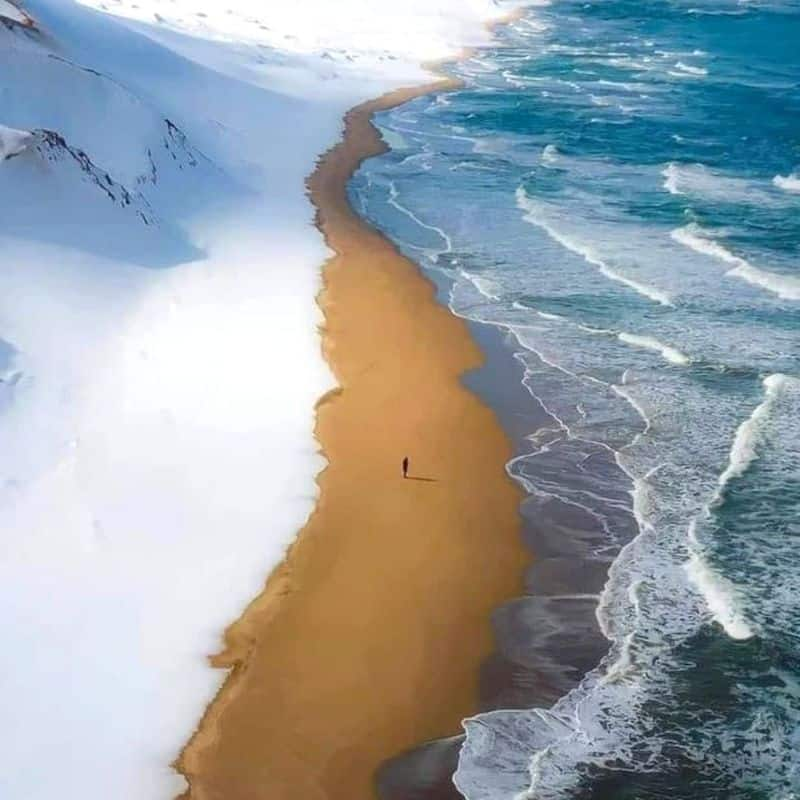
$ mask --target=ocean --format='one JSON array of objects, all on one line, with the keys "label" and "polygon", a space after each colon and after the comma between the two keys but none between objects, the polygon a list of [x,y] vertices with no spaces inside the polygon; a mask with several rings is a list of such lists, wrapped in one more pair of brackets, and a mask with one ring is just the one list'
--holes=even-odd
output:
[{"label": "ocean", "polygon": [[528,493],[522,509],[527,539],[535,556],[525,596],[496,612],[498,654],[483,676],[483,713],[467,720],[454,783],[469,800],[591,798],[735,798],[788,800],[800,793],[800,115],[800,4],[794,0],[606,0],[599,2],[556,1],[532,7],[497,33],[497,45],[448,68],[464,88],[419,99],[376,118],[392,150],[364,165],[349,187],[355,208],[423,267],[453,311],[493,337],[487,375],[501,349],[514,366],[493,373],[521,389],[498,412],[515,439],[516,455],[506,468]]}]

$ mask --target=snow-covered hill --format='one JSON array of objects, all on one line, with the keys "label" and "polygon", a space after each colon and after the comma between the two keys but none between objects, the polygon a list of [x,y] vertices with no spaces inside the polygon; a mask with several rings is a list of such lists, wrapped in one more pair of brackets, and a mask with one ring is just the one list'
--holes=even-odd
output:
[{"label": "snow-covered hill", "polygon": [[0,161],[4,161],[14,157],[25,151],[29,145],[33,142],[34,138],[31,132],[18,130],[4,126],[0,126]]},{"label": "snow-covered hill", "polygon": [[0,0],[0,23],[6,27],[12,28],[17,26],[28,27],[33,27],[33,22],[27,14],[23,10],[16,0]]},{"label": "snow-covered hill", "polygon": [[487,38],[481,21],[501,10],[491,0],[459,0],[250,2],[201,0],[76,3],[71,0],[0,1],[0,580],[0,691],[6,723],[0,744],[0,797],[11,800],[171,798],[183,785],[170,766],[221,681],[205,659],[218,648],[221,633],[258,591],[311,509],[319,458],[312,435],[314,402],[332,385],[317,339],[319,268],[326,255],[303,186],[317,156],[336,140],[345,108],[392,87],[425,79],[417,62]]}]

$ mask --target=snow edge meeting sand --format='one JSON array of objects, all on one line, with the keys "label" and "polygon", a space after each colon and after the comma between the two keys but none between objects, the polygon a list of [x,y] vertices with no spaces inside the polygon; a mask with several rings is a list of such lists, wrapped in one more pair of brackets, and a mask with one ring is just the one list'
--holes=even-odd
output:
[{"label": "snow edge meeting sand", "polygon": [[[520,589],[522,572],[529,558],[519,538],[518,505],[523,495],[502,470],[512,451],[492,412],[460,384],[462,374],[481,365],[482,357],[463,322],[437,302],[432,284],[380,234],[355,215],[347,202],[346,183],[362,161],[388,149],[371,121],[373,114],[456,84],[447,78],[422,87],[395,91],[356,107],[346,114],[344,139],[322,158],[309,183],[318,223],[335,255],[325,264],[319,302],[325,316],[322,348],[339,385],[318,403],[316,435],[330,464],[317,478],[321,495],[314,513],[260,595],[226,634],[226,650],[214,659],[215,666],[233,670],[177,764],[191,786],[186,796],[201,800],[224,790],[226,797],[369,797],[374,773],[383,761],[430,738],[457,733],[461,719],[476,709],[479,666],[492,649],[490,612]],[[411,453],[414,476],[433,479],[402,483],[398,467],[405,448]]]}]

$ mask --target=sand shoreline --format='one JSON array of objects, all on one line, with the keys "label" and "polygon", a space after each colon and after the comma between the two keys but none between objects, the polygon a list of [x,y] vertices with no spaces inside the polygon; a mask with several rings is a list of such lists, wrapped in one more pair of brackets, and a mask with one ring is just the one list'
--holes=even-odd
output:
[{"label": "sand shoreline", "polygon": [[[460,720],[477,710],[480,665],[492,650],[491,610],[518,593],[529,556],[519,537],[520,490],[504,473],[512,447],[491,411],[461,384],[461,375],[481,364],[482,357],[465,324],[437,302],[433,285],[379,233],[368,226],[349,207],[346,182],[363,160],[387,148],[371,121],[372,115],[426,93],[456,86],[446,78],[423,87],[392,92],[347,113],[343,140],[322,158],[308,184],[321,229],[336,255],[325,264],[320,304],[324,313],[323,350],[340,386],[317,404],[317,437],[330,465],[317,477],[321,495],[314,513],[262,593],[226,633],[226,649],[211,662],[232,671],[176,765],[190,783],[187,799],[367,798],[373,796],[374,773],[383,761],[425,740],[458,733]],[[400,479],[399,462],[404,454],[411,456],[413,482]]]}]

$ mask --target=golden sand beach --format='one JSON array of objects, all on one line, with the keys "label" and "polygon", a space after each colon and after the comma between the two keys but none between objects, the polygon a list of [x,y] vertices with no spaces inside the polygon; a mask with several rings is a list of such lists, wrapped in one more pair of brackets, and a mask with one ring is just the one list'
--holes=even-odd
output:
[{"label": "golden sand beach", "polygon": [[[461,719],[476,710],[479,666],[492,649],[491,610],[519,592],[528,555],[519,539],[519,491],[503,470],[512,450],[492,411],[461,385],[460,375],[481,364],[482,356],[464,323],[437,302],[432,284],[390,242],[356,216],[347,202],[346,183],[362,161],[386,149],[371,121],[372,114],[449,85],[444,81],[417,89],[394,92],[348,112],[343,140],[322,158],[308,184],[321,229],[335,254],[324,267],[324,288],[318,300],[324,312],[323,350],[340,387],[319,402],[316,435],[329,464],[319,477],[320,498],[314,513],[262,593],[226,633],[226,649],[212,662],[232,671],[176,765],[191,783],[186,796],[192,800],[363,800],[374,796],[374,772],[383,761],[427,739],[458,733]],[[412,478],[403,481],[400,460],[409,455]]]}]

